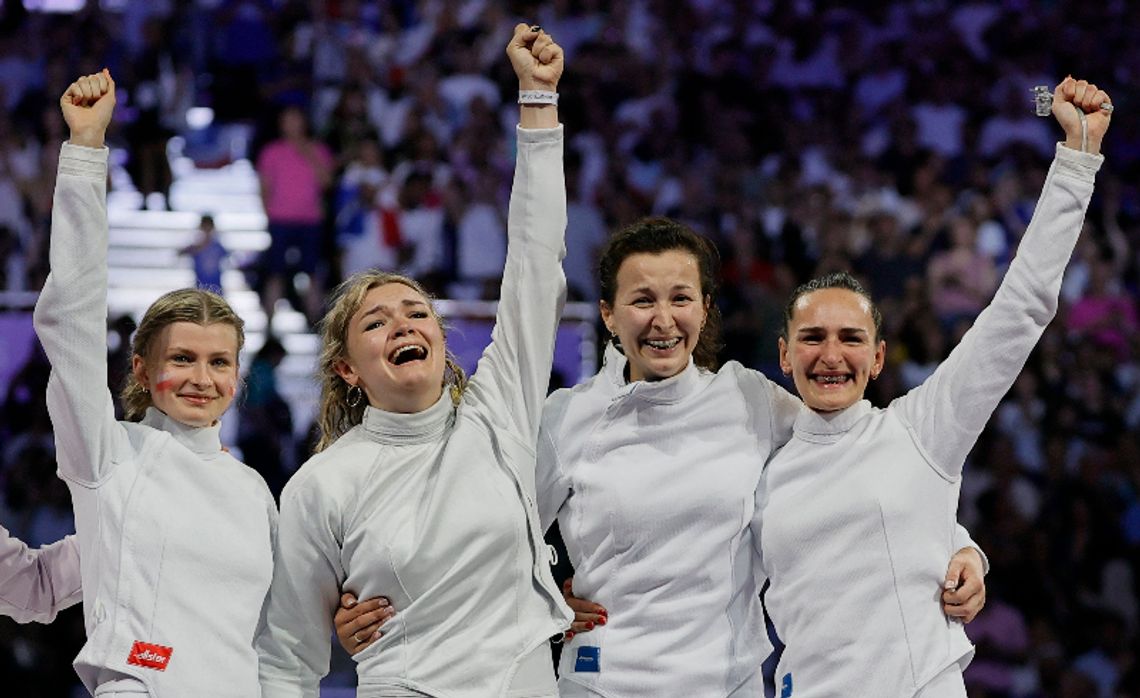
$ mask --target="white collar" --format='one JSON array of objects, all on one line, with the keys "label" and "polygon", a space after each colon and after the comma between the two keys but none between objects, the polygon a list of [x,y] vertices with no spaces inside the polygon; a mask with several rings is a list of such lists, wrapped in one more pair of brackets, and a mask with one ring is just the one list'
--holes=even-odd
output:
[{"label": "white collar", "polygon": [[220,440],[220,420],[216,421],[213,425],[205,427],[196,427],[185,424],[171,417],[153,405],[148,407],[142,420],[141,424],[169,433],[173,438],[195,454],[207,458],[214,457],[223,452]]},{"label": "white collar", "polygon": [[415,413],[394,413],[370,406],[366,407],[361,424],[365,433],[370,440],[386,443],[426,443],[438,439],[446,430],[453,420],[455,409],[449,386],[445,386],[439,399],[432,406]]}]

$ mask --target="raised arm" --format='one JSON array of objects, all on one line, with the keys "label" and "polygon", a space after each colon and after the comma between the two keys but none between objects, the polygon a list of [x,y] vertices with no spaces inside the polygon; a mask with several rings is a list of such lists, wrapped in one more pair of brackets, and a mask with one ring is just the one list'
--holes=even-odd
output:
[{"label": "raised arm", "polygon": [[99,74],[86,76],[71,84],[61,98],[61,110],[70,129],[70,140],[62,146],[53,203],[50,248],[50,272],[34,310],[35,328],[53,368],[46,396],[56,438],[60,474],[82,483],[97,482],[125,436],[117,425],[107,384],[106,318],[107,314],[107,241],[106,186],[108,153],[103,141],[115,104],[115,86],[107,70]]},{"label": "raised arm", "polygon": [[[994,409],[1013,383],[1043,331],[1055,315],[1062,276],[1080,232],[1093,188],[1095,176],[1103,160],[1099,147],[1110,120],[1110,111],[1101,108],[1110,101],[1107,94],[1088,83],[1067,78],[1054,92],[1053,113],[1066,132],[1065,144],[1059,144],[1031,221],[992,303],[983,311],[957,347],[926,382],[894,403],[937,469],[950,479],[959,477],[966,456]],[[1082,117],[1087,125],[1087,152],[1082,152]]]},{"label": "raised arm", "polygon": [[33,551],[20,540],[11,536],[5,527],[0,526],[0,614],[6,615],[21,623],[34,622],[51,623],[59,611],[78,603],[82,599],[78,546],[73,536],[68,536],[61,540]]},{"label": "raised arm", "polygon": [[509,209],[507,256],[491,345],[484,353],[470,387],[471,399],[487,404],[489,416],[533,449],[539,426],[539,418],[549,382],[554,343],[566,287],[561,262],[565,252],[566,198],[562,160],[563,132],[553,103],[563,64],[562,51],[546,33],[519,24],[506,50],[518,77],[521,101],[517,159]]}]

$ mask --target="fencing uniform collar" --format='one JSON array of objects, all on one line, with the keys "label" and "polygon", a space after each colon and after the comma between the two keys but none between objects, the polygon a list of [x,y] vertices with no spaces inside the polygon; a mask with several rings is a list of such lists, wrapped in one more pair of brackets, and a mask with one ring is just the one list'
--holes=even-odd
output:
[{"label": "fencing uniform collar", "polygon": [[210,458],[222,453],[222,447],[220,441],[220,420],[210,427],[195,427],[184,424],[172,418],[154,406],[149,406],[146,411],[141,423],[145,425],[168,433],[176,440],[192,452],[204,458]]},{"label": "fencing uniform collar", "polygon": [[700,369],[696,367],[691,356],[687,366],[679,374],[662,380],[652,381],[627,381],[625,373],[628,359],[608,342],[603,360],[603,373],[617,390],[612,399],[616,400],[631,396],[650,402],[663,404],[679,402],[695,390],[699,382]]},{"label": "fencing uniform collar", "polygon": [[861,420],[872,412],[873,408],[870,402],[864,399],[840,411],[823,413],[814,411],[805,405],[795,419],[793,430],[796,437],[809,441],[820,443],[831,443],[838,440]]},{"label": "fencing uniform collar", "polygon": [[412,414],[390,412],[370,406],[366,407],[362,421],[363,430],[369,439],[383,443],[425,443],[437,440],[442,436],[454,418],[455,408],[450,389],[445,387],[436,403],[424,410]]}]

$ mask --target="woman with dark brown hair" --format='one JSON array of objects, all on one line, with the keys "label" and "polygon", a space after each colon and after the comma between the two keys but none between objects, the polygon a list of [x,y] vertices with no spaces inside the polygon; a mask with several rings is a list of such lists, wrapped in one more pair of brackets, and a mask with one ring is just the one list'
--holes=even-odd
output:
[{"label": "woman with dark brown hair", "polygon": [[764,602],[785,646],[775,676],[786,695],[824,697],[853,694],[907,698],[966,698],[962,672],[974,653],[961,625],[948,622],[930,591],[942,579],[940,565],[952,541],[965,460],[1002,397],[1009,391],[1058,306],[1062,277],[1080,233],[1103,156],[1098,153],[1113,110],[1108,96],[1094,85],[1068,77],[1056,87],[1051,111],[1067,135],[1055,154],[1033,216],[997,292],[944,362],[920,385],[880,409],[863,398],[869,381],[880,375],[886,356],[880,314],[867,291],[845,272],[817,278],[792,291],[779,343],[781,369],[792,378],[806,408],[796,416],[791,440],[768,464],[758,495],[766,516],[759,538],[763,566],[771,581]]}]

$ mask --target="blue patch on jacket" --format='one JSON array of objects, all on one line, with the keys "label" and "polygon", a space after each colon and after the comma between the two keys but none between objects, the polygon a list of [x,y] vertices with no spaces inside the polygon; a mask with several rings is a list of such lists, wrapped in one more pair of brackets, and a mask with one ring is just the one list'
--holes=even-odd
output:
[{"label": "blue patch on jacket", "polygon": [[600,647],[594,646],[580,646],[578,650],[575,666],[575,672],[600,672]]}]

